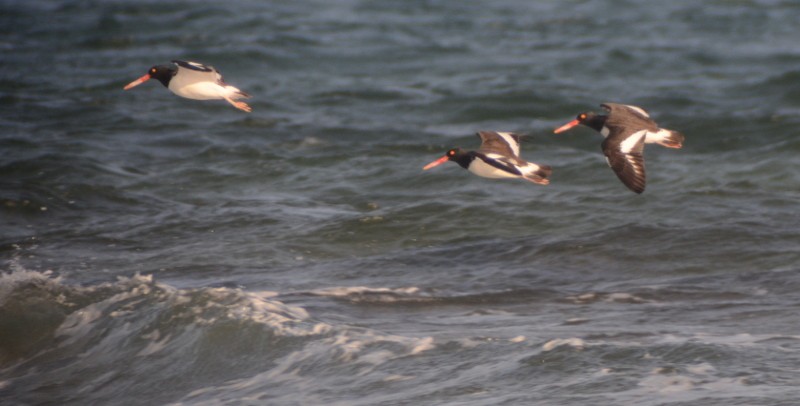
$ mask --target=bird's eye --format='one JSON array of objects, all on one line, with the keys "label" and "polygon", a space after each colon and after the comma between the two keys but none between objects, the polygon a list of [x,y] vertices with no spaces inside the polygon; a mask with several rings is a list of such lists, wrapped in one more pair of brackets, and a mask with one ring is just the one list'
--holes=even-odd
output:
[{"label": "bird's eye", "polygon": [[155,73],[156,71],[155,67],[154,69],[153,67],[151,70],[152,73]]},{"label": "bird's eye", "polygon": [[455,152],[454,150],[450,150],[448,153],[448,155],[452,156],[456,153]]},{"label": "bird's eye", "polygon": [[579,120],[583,120],[587,117],[586,116],[585,114],[581,114],[579,118],[581,119]]}]

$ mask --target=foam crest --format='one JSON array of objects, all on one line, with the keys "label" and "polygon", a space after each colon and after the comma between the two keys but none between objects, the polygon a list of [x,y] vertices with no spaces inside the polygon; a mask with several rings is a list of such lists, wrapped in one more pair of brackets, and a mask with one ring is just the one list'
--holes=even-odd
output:
[{"label": "foam crest", "polygon": [[601,293],[603,292],[589,292],[566,297],[566,300],[576,304],[587,304],[600,301],[610,303],[630,303],[634,304],[647,303],[651,303],[652,301],[629,293],[621,292]]},{"label": "foam crest", "polygon": [[[319,340],[308,341],[302,349],[287,354],[276,361],[270,369],[246,378],[232,380],[220,385],[207,387],[193,391],[175,404],[217,404],[229,399],[278,399],[282,396],[291,403],[297,401],[297,395],[293,389],[280,392],[280,388],[308,388],[308,393],[321,386],[335,386],[340,384],[345,377],[362,377],[378,384],[411,380],[417,376],[405,374],[401,375],[379,368],[389,362],[411,356],[417,356],[436,347],[433,337],[407,337],[381,333],[373,330],[344,326],[332,326],[330,331],[334,334]],[[305,397],[306,403],[324,403],[318,399],[314,401]]]},{"label": "foam crest", "polygon": [[0,272],[0,306],[4,305],[12,296],[13,293],[19,289],[26,286],[41,286],[48,290],[56,291],[61,283],[61,278],[54,275],[52,271],[39,272],[27,270],[19,266],[16,262],[12,260],[9,267],[12,272]]},{"label": "foam crest", "polygon": [[401,295],[411,295],[419,293],[419,288],[415,287],[401,288],[372,288],[364,286],[358,286],[354,287],[336,287],[317,289],[311,291],[312,294],[320,296],[335,297],[342,297],[354,295],[373,294],[380,294],[387,293]]},{"label": "foam crest", "polygon": [[434,348],[434,341],[432,337],[417,338],[383,334],[370,330],[366,330],[357,334],[347,331],[325,340],[330,346],[336,350],[339,354],[338,358],[343,361],[352,361],[356,360],[369,362],[375,364],[380,364],[396,356],[396,351],[379,350],[377,354],[368,350],[373,347],[379,345],[396,344],[406,350],[398,353],[405,355],[415,355]]},{"label": "foam crest", "polygon": [[53,321],[50,334],[56,340],[51,350],[97,353],[104,352],[115,353],[123,342],[126,350],[137,356],[149,356],[172,348],[179,339],[190,342],[198,339],[203,330],[239,323],[241,327],[262,327],[274,337],[301,337],[327,334],[331,327],[325,323],[314,322],[303,307],[287,305],[275,299],[276,293],[267,291],[249,292],[231,288],[208,288],[180,289],[154,280],[153,276],[136,274],[130,277],[120,277],[115,281],[85,286],[66,284],[62,278],[56,277],[50,272],[40,272],[17,269],[9,273],[0,273],[0,306],[10,300],[19,306],[34,300],[43,303],[42,311],[64,315]]},{"label": "foam crest", "polygon": [[699,333],[689,336],[682,336],[671,334],[660,336],[659,342],[668,344],[695,343],[725,346],[740,347],[766,346],[779,350],[784,348],[779,344],[785,341],[796,341],[800,342],[800,335],[764,334],[758,334],[742,333],[730,335]]},{"label": "foam crest", "polygon": [[431,298],[421,294],[420,289],[416,287],[396,288],[374,288],[362,286],[354,287],[334,287],[311,290],[309,293],[313,295],[326,297],[341,298],[356,302],[388,303],[429,300]]},{"label": "foam crest", "polygon": [[578,338],[572,337],[574,338],[558,339],[554,339],[547,342],[542,346],[543,351],[550,351],[558,347],[563,346],[569,346],[574,348],[580,350],[584,348],[586,344],[584,340]]}]

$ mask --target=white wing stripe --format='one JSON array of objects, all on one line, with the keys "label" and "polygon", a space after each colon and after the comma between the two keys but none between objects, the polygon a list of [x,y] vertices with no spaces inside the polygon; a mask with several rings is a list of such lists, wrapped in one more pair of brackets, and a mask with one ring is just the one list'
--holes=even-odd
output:
[{"label": "white wing stripe", "polygon": [[645,140],[645,143],[655,143],[663,141],[668,138],[671,134],[671,130],[660,129],[656,132],[647,132]]},{"label": "white wing stripe", "polygon": [[625,158],[633,169],[636,174],[640,176],[642,175],[642,170],[635,159],[632,156],[626,155]]},{"label": "white wing stripe", "polygon": [[626,139],[620,143],[620,151],[626,154],[632,151],[637,144],[642,140],[642,138],[646,136],[647,130],[642,130],[629,135]]},{"label": "white wing stripe", "polygon": [[517,143],[509,132],[497,132],[497,133],[508,145],[514,154],[515,156],[519,156],[520,151],[519,150],[519,144]]},{"label": "white wing stripe", "polygon": [[626,107],[627,107],[635,111],[636,111],[646,117],[649,117],[649,115],[646,111],[641,108],[637,106],[630,105],[626,105]]}]

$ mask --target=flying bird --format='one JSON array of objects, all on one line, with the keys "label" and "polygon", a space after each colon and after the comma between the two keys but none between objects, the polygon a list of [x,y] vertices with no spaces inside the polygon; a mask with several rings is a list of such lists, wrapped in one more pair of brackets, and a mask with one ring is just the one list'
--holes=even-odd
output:
[{"label": "flying bird", "polygon": [[507,132],[481,131],[477,133],[482,142],[481,147],[474,151],[466,151],[459,148],[450,149],[444,156],[426,165],[423,169],[427,170],[451,160],[476,175],[488,178],[521,178],[536,184],[546,185],[550,183],[548,179],[552,171],[548,165],[541,165],[525,161],[519,157],[519,135]]},{"label": "flying bird", "polygon": [[553,131],[559,133],[566,131],[578,125],[584,125],[601,133],[605,138],[601,145],[603,151],[609,165],[625,186],[637,193],[641,193],[645,190],[646,179],[643,152],[645,144],[654,143],[671,148],[681,148],[685,137],[676,131],[661,128],[653,121],[645,110],[636,106],[613,103],[605,103],[600,105],[607,111],[607,115],[599,115],[593,112],[582,112],[573,120]]},{"label": "flying bird", "polygon": [[248,112],[252,111],[251,107],[246,103],[237,99],[250,98],[249,94],[224,82],[221,74],[214,67],[195,62],[173,60],[171,65],[158,65],[151,67],[145,75],[125,86],[123,90],[128,90],[145,82],[152,78],[156,79],[176,95],[186,98],[198,100],[224,99],[238,109]]}]

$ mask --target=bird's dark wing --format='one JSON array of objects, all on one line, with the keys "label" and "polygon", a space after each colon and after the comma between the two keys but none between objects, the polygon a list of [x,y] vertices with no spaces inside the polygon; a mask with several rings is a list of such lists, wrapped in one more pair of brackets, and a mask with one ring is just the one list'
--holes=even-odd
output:
[{"label": "bird's dark wing", "polygon": [[639,138],[630,142],[630,146],[627,145],[622,148],[609,137],[602,143],[602,148],[609,165],[614,171],[617,176],[628,188],[637,193],[641,193],[645,190],[646,178],[643,154],[645,133],[643,131],[641,135],[631,136]]},{"label": "bird's dark wing", "polygon": [[519,156],[519,146],[520,140],[519,135],[508,132],[481,131],[477,133],[482,142],[482,143],[478,151],[482,152],[486,154],[491,153],[516,158]]},{"label": "bird's dark wing", "polygon": [[609,129],[612,135],[619,132],[623,136],[640,130],[657,131],[659,126],[651,119],[646,111],[636,106],[625,105],[616,103],[605,103],[600,105],[608,111],[608,117],[605,124]]}]

